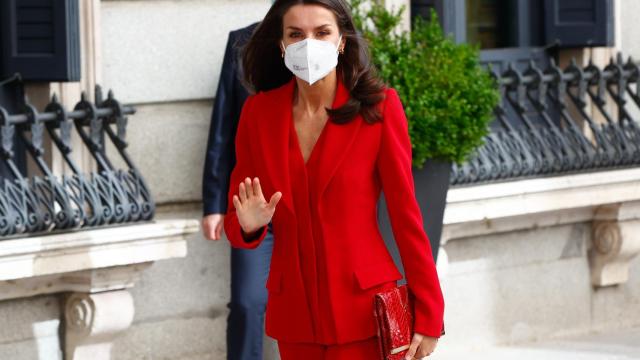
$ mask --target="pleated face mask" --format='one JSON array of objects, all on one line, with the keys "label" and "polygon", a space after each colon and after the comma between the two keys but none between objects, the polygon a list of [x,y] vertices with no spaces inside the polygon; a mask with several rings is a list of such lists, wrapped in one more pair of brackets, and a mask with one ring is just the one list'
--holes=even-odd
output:
[{"label": "pleated face mask", "polygon": [[341,35],[337,46],[329,41],[319,40],[308,38],[302,41],[291,44],[285,48],[285,53],[284,58],[286,67],[296,76],[306,81],[311,85],[317,81],[323,78],[333,70],[338,65],[338,47],[341,41]]}]

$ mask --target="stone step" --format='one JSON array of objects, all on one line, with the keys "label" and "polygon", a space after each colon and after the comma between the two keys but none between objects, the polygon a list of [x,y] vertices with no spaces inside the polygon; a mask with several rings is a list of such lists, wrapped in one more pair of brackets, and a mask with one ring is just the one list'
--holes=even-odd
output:
[{"label": "stone step", "polygon": [[483,359],[500,360],[615,360],[640,359],[640,328],[620,330],[604,333],[597,333],[570,338],[545,341],[514,346],[494,347],[482,349],[439,349],[428,359],[433,360],[463,360],[470,359],[479,360]]}]

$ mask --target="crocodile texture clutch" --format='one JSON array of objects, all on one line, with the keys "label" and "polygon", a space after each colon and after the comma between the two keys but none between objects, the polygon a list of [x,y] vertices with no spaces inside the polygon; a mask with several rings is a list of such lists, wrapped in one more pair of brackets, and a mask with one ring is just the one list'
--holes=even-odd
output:
[{"label": "crocodile texture clutch", "polygon": [[[401,285],[394,288],[377,293],[374,297],[373,304],[373,313],[378,330],[378,344],[380,348],[380,359],[385,360],[403,360],[409,348],[413,334],[413,297],[406,285]],[[441,336],[445,334],[443,325],[440,334]]]},{"label": "crocodile texture clutch", "polygon": [[410,345],[413,333],[413,301],[406,285],[402,285],[379,293],[375,294],[374,299],[374,316],[377,326],[377,332],[380,352],[382,360],[403,360]]}]

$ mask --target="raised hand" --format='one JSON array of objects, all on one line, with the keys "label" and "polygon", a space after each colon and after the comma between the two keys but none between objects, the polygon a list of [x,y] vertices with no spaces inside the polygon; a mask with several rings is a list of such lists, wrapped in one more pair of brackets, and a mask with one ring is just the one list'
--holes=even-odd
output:
[{"label": "raised hand", "polygon": [[248,176],[244,181],[239,184],[239,194],[233,196],[233,202],[239,223],[245,233],[248,234],[252,233],[264,226],[268,224],[271,220],[275,211],[276,206],[282,196],[282,192],[277,192],[273,194],[268,203],[264,198],[259,180],[256,176],[252,181]]}]

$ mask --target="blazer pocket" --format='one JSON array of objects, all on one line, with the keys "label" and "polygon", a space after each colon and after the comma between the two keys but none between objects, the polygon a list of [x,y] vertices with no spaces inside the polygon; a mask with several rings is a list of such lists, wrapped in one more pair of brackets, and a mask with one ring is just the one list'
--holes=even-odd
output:
[{"label": "blazer pocket", "polygon": [[279,271],[275,270],[271,270],[268,277],[266,284],[266,287],[270,292],[277,293],[281,292],[282,282],[282,273]]},{"label": "blazer pocket", "polygon": [[355,269],[354,273],[360,289],[364,290],[383,283],[396,280],[402,279],[403,276],[397,268],[394,262],[390,261],[384,261],[384,262],[368,265]]}]

